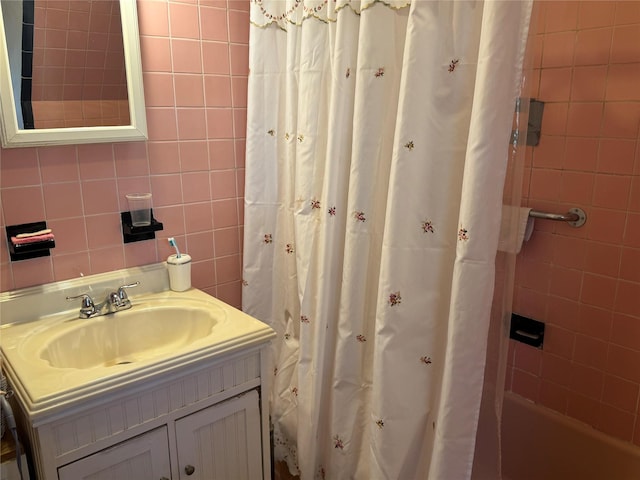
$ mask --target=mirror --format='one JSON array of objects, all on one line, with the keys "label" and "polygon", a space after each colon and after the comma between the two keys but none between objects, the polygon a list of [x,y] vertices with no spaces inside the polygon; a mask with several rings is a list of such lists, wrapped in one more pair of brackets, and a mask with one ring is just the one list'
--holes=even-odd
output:
[{"label": "mirror", "polygon": [[0,111],[2,147],[13,147],[145,140],[147,135],[136,2],[129,0],[0,0]]}]

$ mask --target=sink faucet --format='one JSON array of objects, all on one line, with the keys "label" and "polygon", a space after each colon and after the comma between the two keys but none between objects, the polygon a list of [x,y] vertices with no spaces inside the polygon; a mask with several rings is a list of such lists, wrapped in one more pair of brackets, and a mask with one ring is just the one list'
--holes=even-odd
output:
[{"label": "sink faucet", "polygon": [[114,313],[121,310],[125,310],[131,308],[131,303],[126,293],[125,289],[134,287],[139,285],[138,281],[133,283],[120,286],[117,290],[108,293],[104,301],[96,305],[94,301],[90,295],[85,293],[74,296],[67,296],[66,299],[71,300],[82,299],[81,307],[79,313],[79,318],[85,319]]}]

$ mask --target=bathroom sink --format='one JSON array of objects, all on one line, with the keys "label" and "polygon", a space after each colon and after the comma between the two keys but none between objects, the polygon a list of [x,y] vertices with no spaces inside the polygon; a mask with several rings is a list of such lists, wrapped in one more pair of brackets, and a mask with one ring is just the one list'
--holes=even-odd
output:
[{"label": "bathroom sink", "polygon": [[[165,265],[159,264],[101,274],[13,292],[0,293],[0,354],[5,374],[12,379],[15,393],[31,412],[32,419],[49,417],[71,406],[107,395],[125,395],[143,385],[147,388],[165,375],[185,371],[196,366],[221,362],[240,351],[258,347],[273,338],[275,332],[264,323],[195,288],[180,293],[168,290],[168,277]],[[131,308],[102,316],[79,318],[80,302],[72,304],[65,298],[91,291],[93,297],[104,298],[103,292],[139,280],[140,286],[130,292]],[[202,388],[219,379],[202,379]],[[247,365],[248,370],[256,365]]]},{"label": "bathroom sink", "polygon": [[74,326],[46,342],[39,356],[53,367],[82,369],[123,365],[143,360],[147,360],[189,345],[201,338],[208,336],[215,327],[217,321],[214,309],[199,307],[171,305],[137,307],[106,316],[74,321]]}]

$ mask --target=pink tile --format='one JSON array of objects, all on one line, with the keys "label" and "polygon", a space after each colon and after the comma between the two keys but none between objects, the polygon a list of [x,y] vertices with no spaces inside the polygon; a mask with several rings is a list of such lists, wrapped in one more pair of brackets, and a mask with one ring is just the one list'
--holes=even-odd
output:
[{"label": "pink tile", "polygon": [[137,2],[138,10],[138,18],[140,33],[143,35],[148,35],[167,36],[169,32],[169,28],[167,3],[154,0],[140,0]]},{"label": "pink tile", "polygon": [[173,79],[173,75],[166,73],[144,73],[144,79],[145,99],[147,107],[162,107],[160,106],[170,107],[175,105]]},{"label": "pink tile", "polygon": [[214,231],[215,249],[215,253],[216,257],[238,254],[240,252],[239,245],[239,234],[237,228],[226,228],[224,229],[219,229]]},{"label": "pink tile", "polygon": [[569,389],[567,411],[567,415],[589,425],[594,426],[598,423],[600,403],[596,400],[573,391]]},{"label": "pink tile", "polygon": [[541,372],[542,351],[533,347],[518,342],[515,347],[514,366],[519,369],[525,371],[534,375],[539,376]]},{"label": "pink tile", "polygon": [[621,252],[621,248],[616,245],[592,242],[589,242],[587,247],[585,267],[585,271],[599,275],[603,275],[613,277],[617,276],[619,271]]},{"label": "pink tile", "polygon": [[217,298],[236,308],[241,309],[242,307],[242,284],[239,280],[235,282],[233,282],[222,284],[217,286]]},{"label": "pink tile", "polygon": [[245,138],[247,129],[247,113],[246,109],[234,108],[233,112],[234,126],[234,134],[236,138]]},{"label": "pink tile", "polygon": [[603,394],[603,402],[612,406],[628,412],[635,413],[639,392],[639,387],[638,383],[631,382],[620,378],[609,375],[605,375],[605,380]]},{"label": "pink tile", "polygon": [[616,312],[637,317],[640,317],[640,283],[636,282],[630,282],[622,280],[619,280],[615,306]]},{"label": "pink tile", "polygon": [[62,255],[54,255],[52,259],[55,281],[59,281],[77,278],[83,275],[87,275],[92,273],[89,257],[89,252],[74,252],[74,253]]},{"label": "pink tile", "polygon": [[202,202],[211,200],[211,195],[209,181],[209,176],[204,172],[191,172],[182,174],[183,192],[183,198],[185,203],[191,203]]},{"label": "pink tile", "polygon": [[154,206],[165,206],[181,204],[182,202],[182,192],[180,175],[173,174],[169,175],[155,175],[151,176],[151,184],[153,196],[153,202]]},{"label": "pink tile", "polygon": [[595,171],[597,163],[598,142],[598,138],[571,137],[566,138],[566,146],[564,162],[564,168],[570,170],[591,171]]},{"label": "pink tile", "polygon": [[211,170],[217,170],[230,169],[235,167],[235,161],[234,140],[214,140],[208,142],[211,159]]},{"label": "pink tile", "polygon": [[601,417],[599,422],[597,428],[607,434],[624,441],[630,442],[633,436],[634,420],[634,416],[630,413],[622,411],[614,407],[606,405],[602,405],[600,415]]},{"label": "pink tile", "polygon": [[219,42],[208,42],[204,41],[201,43],[204,66],[204,74],[230,74],[229,53],[229,49],[228,44]]},{"label": "pink tile", "polygon": [[541,379],[538,377],[514,368],[513,373],[512,391],[515,393],[535,402],[538,401]]},{"label": "pink tile", "polygon": [[566,129],[568,110],[568,103],[551,103],[545,105],[545,110],[542,122],[542,132],[547,135],[563,135],[566,133]]},{"label": "pink tile", "polygon": [[149,174],[149,166],[148,162],[146,144],[142,142],[131,142],[133,143],[114,144],[115,161],[116,169],[118,177],[145,176]]},{"label": "pink tile", "polygon": [[606,137],[621,138],[628,138],[630,139],[637,138],[640,121],[640,105],[636,102],[605,102],[602,130],[602,136]]},{"label": "pink tile", "polygon": [[85,218],[87,233],[88,247],[91,250],[113,246],[119,246],[122,242],[122,230],[120,216],[114,213],[106,214],[87,216]]},{"label": "pink tile", "polygon": [[574,61],[575,65],[605,65],[609,63],[609,56],[612,39],[612,28],[596,29],[584,30],[577,32],[575,48],[575,54]]},{"label": "pink tile", "polygon": [[147,119],[149,140],[177,140],[177,132],[176,113],[174,108],[147,108]]},{"label": "pink tile", "polygon": [[598,400],[601,396],[604,382],[604,375],[601,370],[573,363],[571,367],[571,374],[568,388],[573,391],[590,398]]},{"label": "pink tile", "polygon": [[636,101],[640,100],[640,92],[637,87],[640,76],[640,61],[635,63],[621,64],[613,64],[609,66],[606,94],[606,101]]},{"label": "pink tile", "polygon": [[602,308],[585,304],[581,304],[579,310],[579,323],[575,330],[576,332],[596,338],[606,340],[610,339],[610,335],[613,316],[611,309]]},{"label": "pink tile", "polygon": [[577,2],[565,1],[557,1],[552,3],[542,4],[546,7],[544,12],[540,13],[545,15],[540,17],[540,23],[542,24],[544,18],[544,32],[551,32],[569,30],[574,30],[576,27],[578,15],[578,6]]},{"label": "pink tile", "polygon": [[596,208],[592,208],[589,212],[588,223],[584,226],[588,227],[586,231],[589,239],[609,243],[620,244],[623,238],[625,230],[625,223],[626,217],[625,212],[619,211]]},{"label": "pink tile", "polygon": [[548,294],[539,292],[529,289],[517,286],[514,301],[514,311],[522,315],[542,321],[545,321],[547,314],[547,304]]},{"label": "pink tile", "polygon": [[198,39],[200,35],[198,7],[195,5],[191,5],[175,3],[170,3],[169,6],[170,28],[172,37],[178,37]]},{"label": "pink tile", "polygon": [[149,165],[151,174],[177,173],[180,172],[179,144],[175,142],[148,142]]},{"label": "pink tile", "polygon": [[129,243],[124,245],[124,251],[125,267],[127,268],[155,263],[159,260],[157,254],[156,243],[153,239],[145,241]]},{"label": "pink tile", "polygon": [[614,63],[640,62],[640,42],[638,42],[638,38],[640,38],[640,24],[634,25],[618,26],[614,28],[611,56],[611,62]]},{"label": "pink tile", "polygon": [[202,171],[209,170],[209,160],[208,145],[206,141],[181,141],[179,145],[180,163],[182,172],[197,171]]},{"label": "pink tile", "polygon": [[191,232],[205,231],[213,229],[213,222],[212,207],[210,202],[206,202],[202,203],[193,203],[184,205],[186,231]]},{"label": "pink tile", "polygon": [[215,229],[234,226],[238,225],[238,219],[237,204],[235,199],[229,199],[227,200],[220,200],[212,203],[213,218],[213,222]]},{"label": "pink tile", "polygon": [[548,292],[551,272],[551,268],[549,264],[530,260],[523,258],[518,261],[516,265],[516,283],[520,286],[544,293]]},{"label": "pink tile", "polygon": [[624,235],[624,245],[631,247],[640,248],[640,214],[633,213],[629,213],[627,216],[626,229]]},{"label": "pink tile", "polygon": [[571,88],[571,97],[572,101],[582,102],[603,101],[605,95],[607,68],[606,64],[598,66],[578,66],[574,67]]},{"label": "pink tile", "polygon": [[[568,360],[572,358],[575,341],[575,333],[564,328],[558,327],[553,324],[548,324],[545,330],[545,343],[544,345],[545,353],[556,355],[565,359]],[[546,378],[553,378],[546,374],[543,369],[543,377]],[[552,308],[550,304],[550,314]],[[569,321],[565,323],[574,323]]]},{"label": "pink tile", "polygon": [[232,106],[231,91],[231,80],[228,76],[214,75],[207,75],[204,77],[205,87],[206,105],[209,107],[228,107]]},{"label": "pink tile", "polygon": [[609,348],[609,353],[606,368],[606,372],[611,374],[636,383],[640,383],[640,371],[637,367],[640,363],[640,351],[633,350],[612,344]]},{"label": "pink tile", "polygon": [[566,413],[568,398],[568,391],[566,388],[551,382],[547,382],[543,380],[541,386],[539,399],[541,404],[548,408],[549,408],[565,415]]},{"label": "pink tile", "polygon": [[613,316],[611,335],[611,342],[621,346],[636,350],[640,350],[640,322],[637,318],[619,313],[615,313]]},{"label": "pink tile", "polygon": [[551,270],[551,274],[550,293],[571,300],[577,300],[580,296],[582,276],[582,272],[578,270],[569,269],[557,266],[554,266]]},{"label": "pink tile", "polygon": [[211,172],[212,199],[217,200],[227,198],[235,198],[237,194],[236,191],[236,174],[235,170],[222,170],[220,171],[215,171]]},{"label": "pink tile", "polygon": [[561,184],[558,199],[562,202],[579,205],[590,204],[594,186],[594,175],[589,173],[562,171]]},{"label": "pink tile", "polygon": [[14,285],[13,275],[11,269],[11,265],[5,262],[0,264],[0,292],[5,292],[10,291],[16,288]]},{"label": "pink tile", "polygon": [[211,108],[206,109],[207,120],[208,138],[211,139],[219,139],[232,138],[234,137],[233,130],[233,113],[231,109]]},{"label": "pink tile", "polygon": [[591,367],[597,370],[602,370],[605,366],[607,357],[608,343],[602,340],[587,336],[581,335],[576,335],[575,340],[575,344],[573,358],[574,362],[578,363],[585,366]]},{"label": "pink tile", "polygon": [[144,72],[172,72],[171,51],[170,39],[166,38],[142,36],[140,37],[141,51],[141,59],[142,67]]},{"label": "pink tile", "polygon": [[116,181],[115,180],[99,180],[82,182],[82,189],[85,215],[91,215],[96,214],[118,212],[119,208]]},{"label": "pink tile", "polygon": [[605,174],[596,175],[594,192],[593,197],[593,205],[601,207],[622,210],[626,209],[628,201],[631,184],[631,177]]},{"label": "pink tile", "polygon": [[80,184],[77,182],[68,182],[64,183],[43,184],[43,190],[46,214],[46,218],[50,220],[60,218],[77,217],[83,214]]},{"label": "pink tile", "polygon": [[[162,233],[158,232],[157,236],[160,237],[164,235],[167,237],[174,236],[178,242],[178,237],[185,233],[185,214],[183,205],[175,205],[171,206],[161,207],[154,208],[154,214],[163,224],[164,229]],[[166,253],[165,249],[159,248],[160,253]],[[168,255],[161,255],[161,258],[165,258]],[[164,244],[160,243],[160,247]],[[173,253],[171,250],[169,253]]]},{"label": "pink tile", "polygon": [[11,187],[15,187],[40,184],[40,171],[38,161],[37,150],[34,148],[11,149],[2,150],[2,165],[1,163],[2,173],[0,176],[0,184],[2,188]]},{"label": "pink tile", "polygon": [[216,284],[215,267],[214,259],[198,262],[194,262],[192,266],[192,284],[195,288],[204,289],[214,286]]},{"label": "pink tile", "polygon": [[244,199],[245,187],[245,170],[243,169],[238,169],[236,174],[237,188],[237,194],[242,200]]},{"label": "pink tile", "polygon": [[541,73],[539,92],[539,99],[545,102],[565,102],[569,101],[571,90],[572,72],[572,68],[544,68]]},{"label": "pink tile", "polygon": [[602,121],[603,111],[603,107],[602,103],[573,103],[569,105],[566,134],[574,136],[596,136],[599,134]]},{"label": "pink tile", "polygon": [[553,235],[553,264],[561,266],[576,269],[582,269],[584,265],[587,244],[585,240],[579,238],[567,237],[559,235]]},{"label": "pink tile", "polygon": [[174,75],[176,102],[177,107],[201,107],[204,103],[203,82],[202,75],[192,75],[187,74],[183,75]]},{"label": "pink tile", "polygon": [[115,178],[115,167],[113,153],[113,145],[104,143],[106,144],[100,144],[78,145],[78,151],[80,178],[83,180],[94,180],[109,178]]},{"label": "pink tile", "polygon": [[45,219],[45,213],[43,195],[42,189],[39,185],[32,187],[6,188],[0,191],[2,203],[2,210],[4,214],[5,225],[13,225],[41,221]]},{"label": "pink tile", "polygon": [[207,126],[205,116],[205,110],[202,108],[182,108],[177,110],[178,132],[178,136],[180,140],[201,140],[207,138]]},{"label": "pink tile", "polygon": [[13,263],[11,265],[14,281],[14,287],[18,289],[30,286],[39,285],[52,282],[54,279],[51,257],[38,257],[40,258],[31,259]]},{"label": "pink tile", "polygon": [[202,29],[202,38],[205,40],[224,41],[228,40],[227,18],[226,9],[214,8],[204,6],[200,6],[200,17]]},{"label": "pink tile", "polygon": [[245,11],[228,10],[229,34],[229,41],[232,43],[248,44],[249,40],[249,13]]},{"label": "pink tile", "polygon": [[233,102],[233,106],[237,108],[247,108],[247,94],[248,96],[247,87],[247,77],[232,77]]},{"label": "pink tile", "polygon": [[230,68],[232,76],[248,76],[249,72],[249,49],[248,45],[234,44],[229,45],[230,53]]},{"label": "pink tile", "polygon": [[208,260],[214,258],[214,250],[213,231],[206,231],[186,235],[186,247],[194,262],[195,261]]},{"label": "pink tile", "polygon": [[615,302],[616,288],[616,280],[609,277],[594,275],[590,273],[585,273],[583,277],[583,281],[580,299],[584,303],[595,306],[605,308],[612,308]]},{"label": "pink tile", "polygon": [[241,267],[239,255],[233,255],[225,257],[215,258],[216,276],[218,283],[223,283],[241,280]]},{"label": "pink tile", "polygon": [[619,278],[630,281],[636,282],[640,282],[640,268],[637,267],[640,265],[640,249],[630,248],[622,248],[622,255],[620,265],[620,271]]},{"label": "pink tile", "polygon": [[57,146],[55,147],[42,147],[38,149],[38,154],[43,182],[78,181],[78,155],[75,146]]},{"label": "pink tile", "polygon": [[615,24],[618,25],[637,23],[640,23],[640,5],[636,2],[631,2],[626,0],[616,1]]},{"label": "pink tile", "polygon": [[615,3],[610,1],[587,1],[585,2],[580,2],[578,17],[578,29],[581,30],[592,28],[609,26],[613,24],[615,11]]},{"label": "pink tile", "polygon": [[[202,67],[200,47],[200,42],[192,40],[182,39],[172,39],[171,42],[173,65],[174,72],[193,73],[202,73]],[[203,54],[206,54],[203,43]]]},{"label": "pink tile", "polygon": [[49,227],[53,230],[56,238],[56,245],[54,255],[78,252],[85,252],[88,248],[87,244],[85,223],[83,217],[77,217],[75,218],[70,218],[54,220],[48,223]]},{"label": "pink tile", "polygon": [[553,382],[559,385],[566,386],[570,384],[572,373],[572,363],[568,358],[555,355],[545,352],[542,357],[541,372],[542,376],[545,380]]}]

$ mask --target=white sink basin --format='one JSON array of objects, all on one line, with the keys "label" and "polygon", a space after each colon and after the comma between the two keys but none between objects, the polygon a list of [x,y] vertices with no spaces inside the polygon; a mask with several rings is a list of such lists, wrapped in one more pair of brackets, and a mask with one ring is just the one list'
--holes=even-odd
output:
[{"label": "white sink basin", "polygon": [[[225,318],[224,311],[217,311],[213,308],[194,307],[189,305],[173,305],[136,306],[131,309],[104,316],[74,321],[74,327],[52,337],[49,331],[44,331],[39,334],[49,337],[39,356],[53,367],[83,369],[121,365],[151,359],[189,345],[201,338],[209,336],[217,323]],[[31,342],[41,342],[37,335],[25,343],[26,349]]]}]

